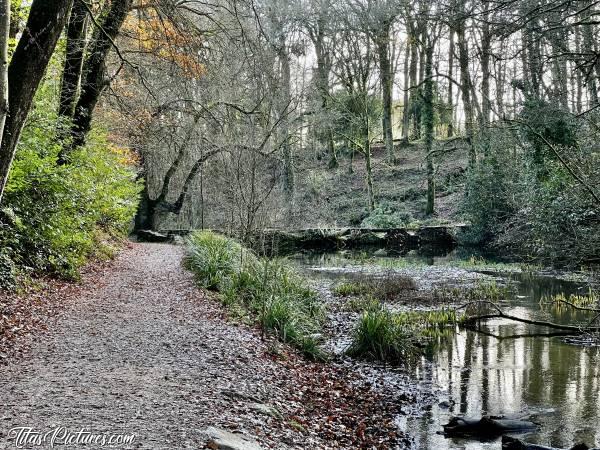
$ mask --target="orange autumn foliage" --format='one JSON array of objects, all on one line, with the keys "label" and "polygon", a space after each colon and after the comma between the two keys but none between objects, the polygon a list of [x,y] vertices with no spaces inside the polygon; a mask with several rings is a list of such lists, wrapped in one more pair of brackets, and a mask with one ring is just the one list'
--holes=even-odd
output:
[{"label": "orange autumn foliage", "polygon": [[154,9],[148,8],[144,13],[144,17],[137,17],[130,15],[125,24],[125,29],[134,35],[140,50],[154,55],[161,60],[174,64],[186,78],[200,78],[205,72],[205,67],[199,62],[198,53],[201,46],[197,36],[178,28],[170,21],[161,17]]}]

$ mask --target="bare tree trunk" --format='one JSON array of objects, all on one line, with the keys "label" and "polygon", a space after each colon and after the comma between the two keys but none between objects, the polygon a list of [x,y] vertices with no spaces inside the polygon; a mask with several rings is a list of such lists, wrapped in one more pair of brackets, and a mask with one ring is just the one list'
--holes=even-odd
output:
[{"label": "bare tree trunk", "polygon": [[[540,37],[536,30],[537,23],[538,19],[534,17],[532,20],[528,21],[522,31],[524,53],[526,60],[525,66],[527,70],[524,74],[526,85],[526,94],[532,98],[537,99],[542,99],[542,75],[541,48]],[[523,10],[526,12],[531,8],[534,2],[530,0],[523,2]]]},{"label": "bare tree trunk", "polygon": [[403,76],[404,80],[403,92],[403,110],[402,133],[402,139],[405,144],[408,144],[409,140],[409,133],[410,117],[409,113],[410,89],[409,70],[410,62],[410,44],[409,46],[410,34],[407,38],[406,44]]},{"label": "bare tree trunk", "polygon": [[[591,106],[596,106],[599,102],[598,87],[596,77],[592,69],[588,70],[582,69],[586,71],[586,85],[589,93]],[[595,53],[595,46],[593,25],[587,24],[582,26],[583,42],[583,53],[591,55]],[[585,15],[584,20],[589,20],[589,11]],[[590,4],[590,0],[585,3]]]},{"label": "bare tree trunk", "polygon": [[11,4],[11,0],[0,0],[0,140],[1,142],[5,122],[9,111],[8,72],[8,51],[10,23]]},{"label": "bare tree trunk", "polygon": [[567,60],[564,54],[568,52],[567,43],[567,37],[561,25],[563,18],[561,12],[554,12],[550,14],[550,19],[547,27],[556,29],[549,35],[549,38],[553,54],[552,65],[552,95],[564,110],[569,110],[567,68]]},{"label": "bare tree trunk", "polygon": [[489,11],[487,2],[484,2],[482,7],[484,7],[482,28],[481,57],[482,78],[481,91],[482,119],[482,123],[484,127],[488,126],[490,122],[491,109],[490,88],[490,81],[491,75],[490,62],[492,38],[489,20]]},{"label": "bare tree trunk", "polygon": [[18,141],[24,124],[31,107],[33,99],[65,24],[72,5],[72,0],[34,0],[30,8],[27,24],[11,60],[8,70],[9,104],[9,113],[4,126],[0,151],[0,202],[4,190]]},{"label": "bare tree trunk", "polygon": [[371,145],[369,136],[367,135],[365,138],[364,150],[366,166],[366,179],[368,199],[368,203],[369,211],[373,211],[375,208],[375,203],[373,183],[372,172],[371,149]]},{"label": "bare tree trunk", "polygon": [[426,215],[433,215],[435,206],[435,186],[433,156],[434,128],[433,83],[433,58],[434,44],[431,39],[428,39],[425,55],[425,67],[424,92],[423,98],[424,100],[423,113],[423,129],[426,155],[427,169],[427,196]]},{"label": "bare tree trunk", "polygon": [[[324,112],[328,111],[329,107],[330,87],[329,78],[331,67],[330,57],[325,48],[325,23],[327,19],[326,15],[329,10],[323,11],[319,10],[319,15],[317,22],[316,29],[309,34],[315,48],[317,67],[317,89],[321,98],[321,107]],[[339,166],[335,145],[333,130],[329,119],[326,119],[327,123],[325,127],[324,139],[326,144],[329,155],[328,169],[333,169]]]},{"label": "bare tree trunk", "polygon": [[466,40],[464,19],[460,19],[457,28],[457,32],[459,56],[459,63],[461,74],[461,93],[465,116],[465,136],[469,145],[469,162],[472,167],[476,162],[476,152],[472,141],[474,133],[474,119],[473,106],[471,98],[471,81],[469,71],[469,55],[468,44]]},{"label": "bare tree trunk", "polygon": [[455,47],[454,32],[453,28],[450,28],[449,35],[449,42],[448,65],[448,74],[449,78],[448,89],[448,97],[449,119],[447,133],[447,137],[452,137],[454,134],[454,123],[453,119],[454,111],[453,101],[454,91],[454,85],[453,81],[454,73],[454,59]]},{"label": "bare tree trunk", "polygon": [[[507,69],[506,62],[499,60],[495,62],[496,80],[495,86],[496,96],[496,101],[497,113],[500,119],[503,119],[505,116],[505,93],[506,71]],[[504,44],[502,43],[501,49],[504,49]]]},{"label": "bare tree trunk", "polygon": [[382,126],[387,159],[389,164],[393,164],[395,160],[392,123],[392,94],[393,80],[392,67],[390,59],[390,38],[391,24],[387,22],[383,22],[377,36],[376,43],[379,61],[380,82],[382,91],[383,112],[382,121]]},{"label": "bare tree trunk", "polygon": [[67,30],[67,37],[65,61],[61,86],[59,108],[59,116],[69,118],[73,117],[81,80],[84,60],[86,33],[87,35],[87,11],[82,1],[76,0],[73,5]]},{"label": "bare tree trunk", "polygon": [[[582,111],[583,95],[583,78],[581,70],[574,70],[574,74],[576,87],[576,93],[574,109],[577,114],[580,114]],[[575,31],[575,50],[577,54],[581,54],[582,43],[581,28],[576,26]],[[576,66],[576,60],[575,63]]]},{"label": "bare tree trunk", "polygon": [[[418,65],[418,61],[419,55],[417,43],[417,38],[415,34],[409,36],[410,40],[411,50],[410,49],[411,57],[409,75],[410,96],[409,107],[411,110],[417,95],[417,88],[418,82],[417,77]],[[415,133],[416,137],[419,138],[418,131],[419,127],[417,117],[413,117],[413,126]]]},{"label": "bare tree trunk", "polygon": [[291,100],[291,73],[289,55],[285,41],[280,44],[279,56],[281,69],[282,97],[282,105],[280,109],[280,114],[286,115],[281,122],[282,136],[283,141],[282,145],[283,163],[283,185],[285,194],[290,202],[293,198],[294,193],[295,181],[292,151],[288,117]]}]

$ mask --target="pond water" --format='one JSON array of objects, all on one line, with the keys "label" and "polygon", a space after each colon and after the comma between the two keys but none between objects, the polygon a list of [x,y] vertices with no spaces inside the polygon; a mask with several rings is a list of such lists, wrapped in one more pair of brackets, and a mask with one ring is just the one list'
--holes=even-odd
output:
[{"label": "pond water", "polygon": [[[399,417],[399,422],[415,439],[415,449],[501,449],[499,440],[483,442],[470,439],[449,439],[438,433],[452,416],[479,417],[483,415],[501,415],[513,418],[527,418],[541,425],[538,431],[518,436],[529,442],[563,448],[568,448],[579,441],[600,447],[600,347],[575,344],[563,337],[538,336],[553,330],[501,319],[494,319],[482,324],[478,332],[458,329],[433,344],[414,369],[414,376],[419,382],[419,388],[439,393],[439,401],[420,413]],[[568,324],[586,323],[594,316],[586,312],[549,306],[540,302],[545,295],[578,293],[583,294],[588,292],[582,284],[564,281],[548,275],[500,274],[493,274],[516,285],[515,294],[502,303],[503,312],[523,318]],[[336,265],[337,255],[314,256],[302,259],[302,266]],[[441,258],[421,258],[413,255],[408,263],[446,265],[458,256],[452,255]],[[340,273],[331,269],[326,276],[338,277]],[[419,272],[427,274],[427,266]]]}]

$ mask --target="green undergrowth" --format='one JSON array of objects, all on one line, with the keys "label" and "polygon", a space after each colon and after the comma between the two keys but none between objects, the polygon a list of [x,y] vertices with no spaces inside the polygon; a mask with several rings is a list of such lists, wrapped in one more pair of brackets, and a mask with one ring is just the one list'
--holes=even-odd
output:
[{"label": "green undergrowth", "polygon": [[515,284],[500,284],[493,280],[477,280],[474,285],[459,287],[448,287],[436,289],[432,292],[435,299],[440,302],[476,302],[481,301],[496,302],[508,299],[515,294]]},{"label": "green undergrowth", "polygon": [[69,164],[57,165],[57,158],[66,142],[61,139],[61,129],[69,126],[56,116],[57,102],[55,86],[45,83],[36,94],[35,107],[30,114],[21,135],[0,209],[0,290],[14,290],[27,284],[34,278],[50,276],[69,280],[78,279],[80,268],[91,258],[110,258],[124,241],[131,227],[136,210],[142,185],[137,180],[137,159],[133,152],[113,144],[108,140],[109,132],[96,127],[88,136],[86,145],[72,151]]},{"label": "green undergrowth", "polygon": [[186,265],[195,275],[198,282],[201,287],[219,292],[221,300],[234,314],[256,321],[266,330],[270,330],[276,334],[279,339],[296,347],[312,358],[321,359],[325,357],[319,346],[319,336],[325,316],[323,306],[319,301],[316,293],[307,286],[306,280],[279,260],[260,258],[236,241],[216,233],[204,231],[197,231],[188,236]]},{"label": "green undergrowth", "polygon": [[[419,269],[431,266],[431,262],[422,257],[409,255],[401,257],[395,257],[375,256],[370,253],[362,251],[353,253],[335,255],[327,259],[324,265],[331,266],[363,266],[375,269],[381,268],[385,270],[404,269]],[[442,267],[450,269],[454,268],[472,271],[485,271],[503,273],[535,273],[542,270],[544,266],[529,263],[515,262],[505,262],[489,260],[479,256],[472,255],[467,257],[447,258],[449,259],[440,258],[435,261],[434,265],[438,267]]]}]

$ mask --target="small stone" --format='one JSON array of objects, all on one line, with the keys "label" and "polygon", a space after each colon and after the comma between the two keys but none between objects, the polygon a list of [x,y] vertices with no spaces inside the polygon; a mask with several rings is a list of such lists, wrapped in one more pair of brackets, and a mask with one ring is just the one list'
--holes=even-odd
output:
[{"label": "small stone", "polygon": [[207,444],[207,447],[216,450],[262,450],[259,444],[255,441],[245,436],[229,432],[225,430],[213,427],[209,427],[202,432],[206,434],[211,438]]},{"label": "small stone", "polygon": [[283,419],[283,417],[281,413],[274,407],[267,405],[259,403],[252,403],[249,407],[253,410],[272,417],[275,418],[279,419]]}]

